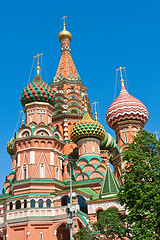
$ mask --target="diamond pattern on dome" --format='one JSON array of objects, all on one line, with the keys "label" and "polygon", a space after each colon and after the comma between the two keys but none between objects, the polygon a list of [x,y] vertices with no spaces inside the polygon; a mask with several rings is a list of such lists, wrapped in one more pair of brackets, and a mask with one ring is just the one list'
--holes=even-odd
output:
[{"label": "diamond pattern on dome", "polygon": [[12,138],[7,144],[7,148],[6,146],[7,150],[7,151],[12,158],[13,154],[14,156],[13,149],[14,138]]},{"label": "diamond pattern on dome", "polygon": [[52,90],[49,86],[49,85],[44,82],[41,77],[42,76],[37,75],[32,82],[29,83],[24,89],[21,95],[21,97],[20,99],[23,107],[24,106],[28,103],[37,101],[42,102],[47,102],[53,105],[54,101],[54,96]]},{"label": "diamond pattern on dome", "polygon": [[105,130],[103,126],[98,122],[94,120],[89,116],[88,112],[85,112],[83,116],[82,120],[75,125],[73,127],[71,131],[71,138],[73,142],[77,142],[79,139],[87,137],[94,137],[100,139],[102,142],[105,137]]}]

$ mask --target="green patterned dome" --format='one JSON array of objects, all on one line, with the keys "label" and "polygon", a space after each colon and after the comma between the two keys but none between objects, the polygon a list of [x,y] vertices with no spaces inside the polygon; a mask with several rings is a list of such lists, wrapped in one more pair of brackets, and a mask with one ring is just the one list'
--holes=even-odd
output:
[{"label": "green patterned dome", "polygon": [[13,151],[13,147],[14,139],[13,137],[7,144],[7,151],[11,157],[14,155]]},{"label": "green patterned dome", "polygon": [[101,146],[100,146],[102,150],[112,150],[116,145],[116,143],[113,137],[108,133],[106,133],[105,136],[104,140],[101,142]]},{"label": "green patterned dome", "polygon": [[32,82],[29,83],[24,89],[21,95],[21,97],[20,99],[23,107],[24,106],[28,103],[37,101],[42,102],[47,102],[51,104],[52,106],[54,103],[54,93],[52,91],[51,87],[43,81],[40,75],[37,75]]},{"label": "green patterned dome", "polygon": [[105,133],[106,133],[104,128],[99,122],[92,119],[87,111],[86,110],[83,116],[82,120],[74,125],[71,131],[71,135],[70,135],[73,142],[77,142],[79,139],[88,137],[92,137],[100,139],[102,141],[103,141],[105,137]]}]

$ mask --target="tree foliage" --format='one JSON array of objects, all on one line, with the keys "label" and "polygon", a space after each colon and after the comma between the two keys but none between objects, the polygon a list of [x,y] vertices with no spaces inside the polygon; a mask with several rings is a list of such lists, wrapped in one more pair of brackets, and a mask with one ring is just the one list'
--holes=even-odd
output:
[{"label": "tree foliage", "polygon": [[107,239],[121,239],[123,240],[126,235],[129,236],[127,231],[128,231],[124,223],[124,220],[123,215],[120,214],[116,208],[110,208],[100,213],[100,216],[96,223],[93,226],[96,232],[100,234],[99,235],[107,237]]},{"label": "tree foliage", "polygon": [[78,230],[78,231],[74,236],[74,240],[96,240],[97,239],[94,233],[92,233],[87,229],[83,227]]},{"label": "tree foliage", "polygon": [[122,187],[118,196],[121,204],[124,205],[128,213],[126,219],[127,223],[132,226],[132,231],[133,235],[132,239],[146,239],[144,240],[160,239],[160,140],[156,139],[154,135],[144,130],[139,131],[131,144],[129,144],[128,150],[125,151],[125,155],[123,159],[127,164],[123,173],[124,187]]}]

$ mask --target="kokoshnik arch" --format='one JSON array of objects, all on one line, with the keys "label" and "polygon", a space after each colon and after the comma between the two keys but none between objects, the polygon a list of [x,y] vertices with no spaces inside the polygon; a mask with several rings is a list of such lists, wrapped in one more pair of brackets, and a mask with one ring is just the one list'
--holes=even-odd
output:
[{"label": "kokoshnik arch", "polygon": [[[110,207],[116,207],[120,212],[124,211],[123,207],[117,202],[116,195],[118,193],[121,182],[121,172],[123,168],[122,158],[124,150],[132,140],[137,131],[143,128],[147,121],[149,116],[146,108],[143,103],[129,94],[125,88],[123,78],[121,78],[121,91],[119,97],[109,106],[106,116],[107,124],[115,131],[116,141],[111,135],[107,133],[102,125],[95,119],[93,119],[89,100],[86,93],[88,88],[84,86],[72,59],[71,54],[70,44],[72,37],[71,33],[67,31],[64,24],[63,29],[58,36],[61,46],[61,57],[56,74],[49,86],[43,80],[40,74],[40,68],[38,63],[37,68],[37,74],[33,80],[24,89],[21,95],[21,103],[24,109],[25,119],[13,138],[8,142],[7,150],[11,157],[12,161],[12,168],[10,173],[6,178],[3,188],[3,192],[0,196],[0,240],[4,239],[9,240],[69,240],[69,231],[66,226],[67,220],[66,207],[69,200],[69,181],[68,160],[73,162],[72,182],[73,188],[73,205],[75,209],[73,220],[73,234],[77,232],[83,225],[92,231],[92,224],[96,222],[99,211],[104,210]],[[111,170],[109,161],[113,164],[114,170],[114,174]]]}]

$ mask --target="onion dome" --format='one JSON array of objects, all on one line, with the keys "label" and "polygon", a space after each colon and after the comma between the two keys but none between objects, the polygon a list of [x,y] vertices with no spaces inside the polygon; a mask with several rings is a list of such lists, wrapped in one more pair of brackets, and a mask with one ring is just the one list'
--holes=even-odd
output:
[{"label": "onion dome", "polygon": [[7,144],[7,148],[6,146],[7,150],[7,151],[12,158],[13,154],[14,156],[13,149],[14,138],[12,138]]},{"label": "onion dome", "polygon": [[72,34],[68,31],[67,31],[65,27],[65,22],[63,25],[63,30],[58,34],[58,38],[60,42],[61,40],[61,39],[65,38],[69,38],[71,41],[72,37]]},{"label": "onion dome", "polygon": [[142,127],[147,123],[149,116],[148,111],[144,104],[140,101],[134,97],[129,94],[125,88],[123,79],[121,79],[121,90],[120,94],[117,99],[115,99],[108,109],[106,116],[106,120],[109,127],[113,129],[117,128],[116,127],[116,124],[123,121],[129,121],[127,120],[133,121],[137,121],[141,122]]},{"label": "onion dome", "polygon": [[105,136],[105,130],[104,128],[99,122],[92,119],[87,111],[85,110],[82,120],[74,125],[71,131],[71,137],[72,141],[76,143],[79,139],[84,138],[90,137],[97,138],[102,141],[104,140]]},{"label": "onion dome", "polygon": [[40,102],[47,102],[53,105],[54,101],[54,96],[52,90],[49,86],[49,85],[45,83],[42,79],[40,75],[37,75],[32,82],[29,83],[24,89],[21,95],[21,98],[20,98],[22,106],[25,106],[25,104],[37,101]]},{"label": "onion dome", "polygon": [[105,136],[104,140],[101,142],[100,148],[103,150],[112,150],[116,145],[116,143],[113,137],[108,133],[106,133]]}]

